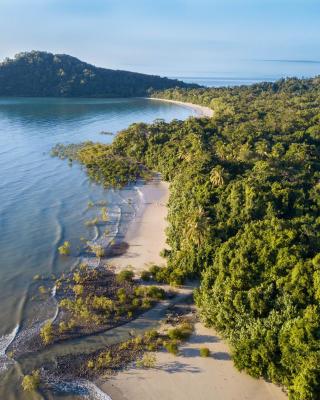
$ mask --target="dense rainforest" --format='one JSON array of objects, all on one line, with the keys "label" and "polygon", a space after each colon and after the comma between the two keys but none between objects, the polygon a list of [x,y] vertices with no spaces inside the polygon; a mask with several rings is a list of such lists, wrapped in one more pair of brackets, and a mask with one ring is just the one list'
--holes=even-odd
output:
[{"label": "dense rainforest", "polygon": [[131,72],[99,68],[81,61],[74,57],[37,51],[17,54],[12,60],[8,58],[0,64],[0,96],[55,97],[122,97],[145,96],[152,90],[160,90],[177,87],[197,87],[174,79],[163,78],[156,76]]},{"label": "dense rainforest", "polygon": [[[167,267],[158,278],[171,283],[180,285],[186,278],[201,277],[201,283],[195,297],[203,320],[207,325],[215,327],[230,343],[235,365],[256,377],[263,377],[286,387],[292,400],[320,400],[320,123],[320,78],[305,80],[291,79],[234,88],[204,89],[176,89],[154,94],[159,97],[188,101],[212,107],[215,113],[212,118],[191,118],[186,121],[173,120],[170,124],[158,119],[152,124],[134,124],[119,133],[111,145],[85,143],[76,148],[59,150],[85,165],[91,177],[107,185],[147,176],[147,171],[158,171],[171,183],[168,218],[167,240],[170,250],[166,250]],[[112,165],[116,158],[118,166],[113,174]],[[119,173],[126,179],[118,180]]]}]

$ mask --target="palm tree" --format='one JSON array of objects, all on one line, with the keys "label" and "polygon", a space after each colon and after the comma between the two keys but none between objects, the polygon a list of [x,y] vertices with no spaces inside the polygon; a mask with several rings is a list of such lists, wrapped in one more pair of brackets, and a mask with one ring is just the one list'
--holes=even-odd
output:
[{"label": "palm tree", "polygon": [[226,179],[226,175],[227,175],[225,170],[222,166],[218,165],[213,168],[212,169],[210,173],[210,181],[213,185],[214,186],[219,187],[224,185]]},{"label": "palm tree", "polygon": [[209,219],[206,214],[203,208],[199,207],[190,217],[186,222],[185,233],[185,241],[193,243],[198,246],[201,246],[206,233],[209,227]]}]

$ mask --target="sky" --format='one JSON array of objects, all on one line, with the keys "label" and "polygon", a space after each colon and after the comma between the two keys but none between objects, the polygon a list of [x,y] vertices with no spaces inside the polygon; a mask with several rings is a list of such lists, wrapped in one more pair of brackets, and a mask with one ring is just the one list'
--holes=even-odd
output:
[{"label": "sky", "polygon": [[261,76],[265,77],[282,76],[308,76],[320,74],[320,0],[0,0],[0,60],[22,51],[43,50],[55,53],[66,53],[98,66],[171,76],[205,76],[246,77]]}]

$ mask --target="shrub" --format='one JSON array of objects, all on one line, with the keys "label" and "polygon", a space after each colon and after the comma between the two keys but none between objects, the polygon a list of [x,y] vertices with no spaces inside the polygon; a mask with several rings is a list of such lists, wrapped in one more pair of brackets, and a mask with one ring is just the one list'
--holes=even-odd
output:
[{"label": "shrub", "polygon": [[151,307],[151,302],[147,299],[143,299],[141,307],[144,309],[147,309]]},{"label": "shrub", "polygon": [[61,334],[65,333],[68,329],[68,327],[66,323],[67,322],[61,321],[59,324],[59,333]]},{"label": "shrub", "polygon": [[67,325],[68,329],[72,330],[73,329],[76,327],[76,321],[73,319],[71,319],[68,323]]},{"label": "shrub", "polygon": [[76,296],[80,296],[82,295],[84,290],[84,286],[80,284],[76,284],[78,285],[74,285],[72,289]]},{"label": "shrub", "polygon": [[52,323],[51,321],[47,321],[43,326],[40,331],[40,335],[43,341],[46,345],[51,343],[53,340],[53,328]]},{"label": "shrub", "polygon": [[156,356],[153,354],[147,353],[141,358],[143,359],[138,360],[137,363],[136,363],[139,368],[154,368],[156,363]]},{"label": "shrub", "polygon": [[179,351],[178,349],[178,345],[176,341],[175,340],[171,340],[173,341],[166,342],[164,346],[165,346],[166,350],[170,353],[174,355],[177,355]]},{"label": "shrub", "polygon": [[146,293],[147,297],[149,297],[155,300],[160,300],[165,298],[165,292],[163,289],[156,286],[152,286],[147,288],[146,289]]},{"label": "shrub", "polygon": [[160,270],[161,268],[157,265],[153,264],[155,265],[153,265],[149,268],[149,272],[155,280],[157,274]]},{"label": "shrub", "polygon": [[117,292],[117,296],[120,303],[126,303],[127,299],[127,295],[125,290],[124,288],[120,288]]},{"label": "shrub", "polygon": [[149,351],[156,351],[158,348],[157,344],[152,342],[150,343],[146,346],[146,349]]},{"label": "shrub", "polygon": [[146,341],[150,342],[149,341],[157,339],[159,335],[157,331],[155,330],[150,330],[146,332],[145,332],[144,336],[146,340]]},{"label": "shrub", "polygon": [[102,207],[101,212],[101,217],[102,221],[106,222],[110,219],[109,218],[108,212],[106,207]]},{"label": "shrub", "polygon": [[73,279],[76,284],[80,284],[82,282],[82,278],[80,273],[79,272],[75,272],[73,275]]},{"label": "shrub", "polygon": [[132,306],[134,309],[139,308],[141,304],[141,300],[138,298],[134,298],[132,301]]},{"label": "shrub", "polygon": [[200,348],[200,356],[203,357],[209,357],[210,355],[210,350],[208,348],[204,347],[202,348]]},{"label": "shrub", "polygon": [[192,324],[188,323],[184,323],[179,326],[168,331],[168,335],[170,339],[179,340],[186,340],[192,333],[193,329]]},{"label": "shrub", "polygon": [[43,286],[40,286],[38,289],[39,293],[42,294],[46,294],[47,293],[47,289]]},{"label": "shrub", "polygon": [[144,281],[150,281],[151,277],[151,273],[150,272],[145,270],[146,271],[142,271],[141,274],[141,279]]},{"label": "shrub", "polygon": [[171,254],[171,250],[165,248],[160,251],[160,256],[163,258],[169,258],[170,254]]},{"label": "shrub", "polygon": [[119,273],[116,278],[118,283],[131,282],[134,276],[134,274],[132,270],[127,270],[129,269],[125,270],[124,270]]},{"label": "shrub", "polygon": [[88,201],[87,206],[88,208],[92,208],[94,206],[94,202],[92,201]]},{"label": "shrub", "polygon": [[93,369],[94,367],[94,361],[93,360],[89,360],[87,364],[87,366],[89,369]]},{"label": "shrub", "polygon": [[91,303],[93,309],[98,310],[100,310],[106,312],[111,312],[114,308],[114,304],[112,300],[106,297],[102,296],[94,296]]},{"label": "shrub", "polygon": [[183,274],[178,272],[179,271],[173,271],[168,278],[169,282],[171,286],[180,286],[182,285],[184,281],[184,277]]},{"label": "shrub", "polygon": [[119,346],[119,350],[128,350],[130,347],[130,341],[128,341],[121,343]]},{"label": "shrub", "polygon": [[112,359],[110,351],[106,351],[108,352],[101,353],[98,358],[97,360],[97,364],[98,368],[104,368],[109,367],[112,361]]},{"label": "shrub", "polygon": [[58,249],[60,255],[70,255],[70,253],[71,249],[70,251],[71,246],[69,241],[65,241]]},{"label": "shrub", "polygon": [[146,288],[143,286],[139,286],[135,288],[134,291],[135,296],[141,297],[145,296]]},{"label": "shrub", "polygon": [[38,389],[40,384],[40,373],[38,370],[34,370],[31,375],[25,375],[22,382],[22,387],[24,391],[30,392],[34,391]]},{"label": "shrub", "polygon": [[90,245],[90,249],[94,254],[95,252],[96,257],[100,258],[103,257],[104,257],[105,253],[105,248],[104,250],[103,246],[99,245],[92,245],[94,244]]}]

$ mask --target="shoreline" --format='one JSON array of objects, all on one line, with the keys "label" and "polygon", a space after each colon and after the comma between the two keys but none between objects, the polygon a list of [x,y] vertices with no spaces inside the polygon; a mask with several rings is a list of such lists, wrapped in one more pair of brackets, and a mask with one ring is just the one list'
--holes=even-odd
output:
[{"label": "shoreline", "polygon": [[139,273],[151,264],[164,265],[166,261],[160,255],[161,250],[166,247],[166,239],[165,230],[167,226],[166,215],[167,217],[167,204],[169,196],[169,183],[159,180],[152,180],[140,188],[142,200],[142,206],[134,219],[130,222],[126,233],[121,243],[126,249],[122,255],[108,256],[105,262],[115,268],[115,273],[128,267],[132,267],[135,273]]},{"label": "shoreline", "polygon": [[203,106],[188,102],[185,102],[167,99],[166,99],[150,97],[146,99],[157,101],[167,102],[183,106],[186,106],[192,108],[197,111],[198,115],[195,116],[195,118],[199,118],[206,117],[210,118],[213,116],[214,112],[211,108],[204,106]]}]

